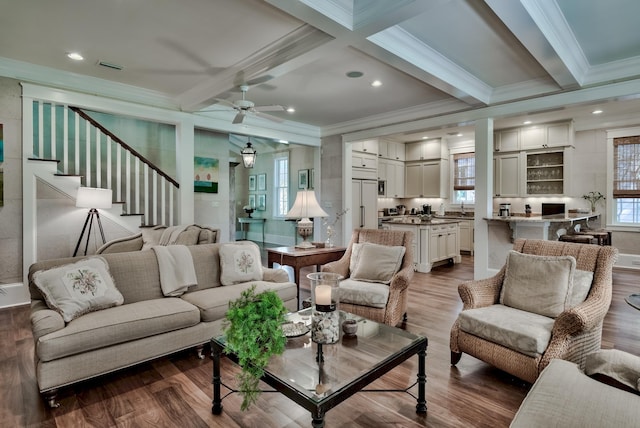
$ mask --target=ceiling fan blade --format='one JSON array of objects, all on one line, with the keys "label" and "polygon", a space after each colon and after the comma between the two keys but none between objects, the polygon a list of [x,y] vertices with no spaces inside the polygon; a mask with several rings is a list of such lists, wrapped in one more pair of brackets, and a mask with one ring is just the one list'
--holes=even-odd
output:
[{"label": "ceiling fan blade", "polygon": [[261,106],[256,106],[254,107],[254,111],[258,112],[275,111],[285,111],[284,107],[280,105],[263,105]]},{"label": "ceiling fan blade", "polygon": [[245,117],[245,111],[240,111],[234,118],[232,122],[234,124],[238,124],[242,123]]},{"label": "ceiling fan blade", "polygon": [[270,120],[275,122],[280,123],[284,122],[284,119],[258,111],[255,111],[255,115],[262,118]]}]

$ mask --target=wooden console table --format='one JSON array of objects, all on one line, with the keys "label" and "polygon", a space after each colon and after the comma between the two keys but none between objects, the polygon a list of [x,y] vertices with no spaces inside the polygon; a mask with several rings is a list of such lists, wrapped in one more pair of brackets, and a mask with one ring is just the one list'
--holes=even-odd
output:
[{"label": "wooden console table", "polygon": [[250,224],[259,224],[262,229],[262,245],[265,241],[265,225],[266,219],[264,218],[239,217],[238,216],[238,220],[241,226],[243,234],[243,239],[247,239],[248,232],[248,228]]},{"label": "wooden console table", "polygon": [[294,269],[294,281],[297,286],[298,305],[300,306],[300,268],[307,266],[316,265],[319,272],[321,265],[340,259],[346,251],[346,247],[317,248],[305,249],[301,249],[293,247],[277,247],[273,248],[267,248],[267,261],[268,267],[272,268],[274,263],[290,266]]}]

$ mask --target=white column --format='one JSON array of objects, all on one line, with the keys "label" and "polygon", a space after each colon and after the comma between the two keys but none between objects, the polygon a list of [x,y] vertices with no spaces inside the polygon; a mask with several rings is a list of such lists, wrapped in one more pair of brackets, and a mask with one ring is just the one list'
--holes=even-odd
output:
[{"label": "white column", "polygon": [[178,197],[176,202],[178,206],[178,213],[177,224],[189,224],[194,222],[194,153],[195,141],[194,122],[187,120],[182,120],[176,126],[176,168],[177,180],[180,186],[178,193]]},{"label": "white column", "polygon": [[475,160],[476,166],[475,189],[475,211],[474,226],[475,230],[474,255],[474,279],[480,279],[489,277],[489,257],[488,224],[484,217],[492,217],[493,204],[493,118],[489,118],[476,121],[475,128]]}]

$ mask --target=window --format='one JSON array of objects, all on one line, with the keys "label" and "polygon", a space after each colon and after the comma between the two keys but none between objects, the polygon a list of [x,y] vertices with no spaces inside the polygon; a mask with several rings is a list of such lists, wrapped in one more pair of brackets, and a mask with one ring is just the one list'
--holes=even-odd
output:
[{"label": "window", "polygon": [[460,154],[455,154],[453,159],[454,165],[453,187],[454,193],[454,203],[462,203],[473,204],[475,201],[475,153],[462,153]]},{"label": "window", "polygon": [[274,184],[275,188],[274,195],[274,217],[285,217],[289,209],[288,196],[289,181],[288,164],[288,157],[284,157],[276,157],[274,163]]},{"label": "window", "polygon": [[613,195],[615,206],[615,221],[618,223],[640,223],[640,136],[628,136],[628,137],[613,138],[614,153],[613,154],[613,169],[614,173],[613,182]]}]

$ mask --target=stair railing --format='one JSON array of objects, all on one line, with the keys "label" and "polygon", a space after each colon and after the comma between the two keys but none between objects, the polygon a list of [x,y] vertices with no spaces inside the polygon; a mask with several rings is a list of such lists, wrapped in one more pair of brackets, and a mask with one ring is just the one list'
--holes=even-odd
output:
[{"label": "stair railing", "polygon": [[78,107],[34,101],[34,139],[33,156],[42,159],[54,159],[59,161],[59,170],[61,175],[78,175],[83,177],[83,184],[89,187],[108,188],[113,189],[114,203],[123,203],[124,215],[142,215],[141,225],[174,225],[174,219],[178,218],[175,205],[179,184],[159,168],[129,145]]}]

